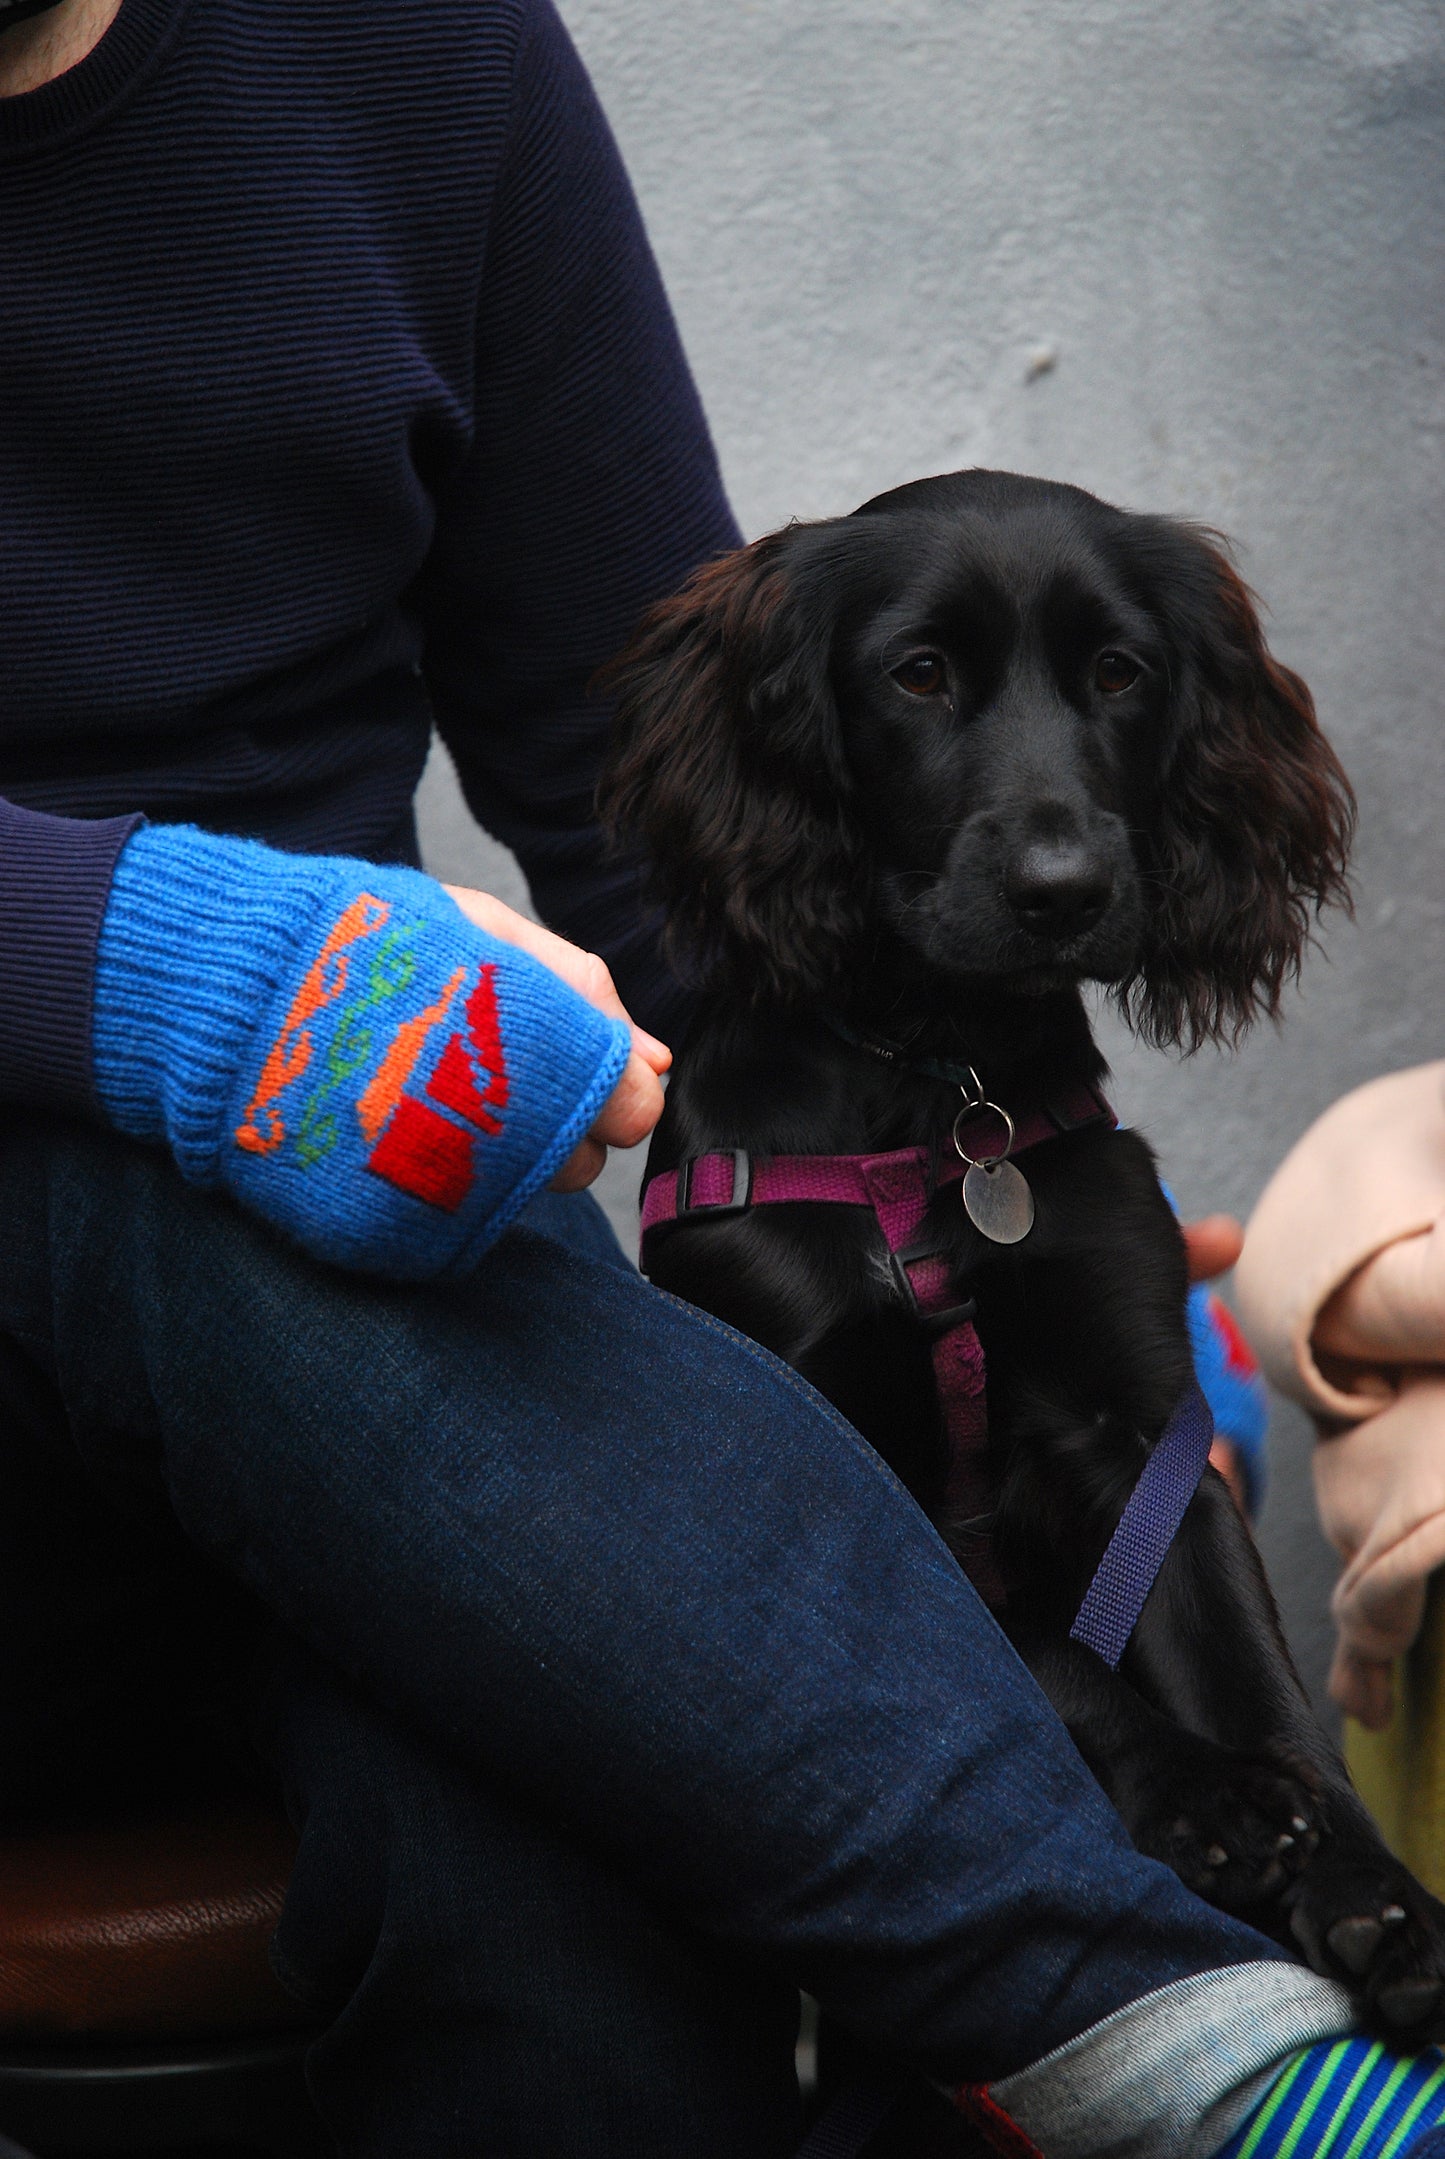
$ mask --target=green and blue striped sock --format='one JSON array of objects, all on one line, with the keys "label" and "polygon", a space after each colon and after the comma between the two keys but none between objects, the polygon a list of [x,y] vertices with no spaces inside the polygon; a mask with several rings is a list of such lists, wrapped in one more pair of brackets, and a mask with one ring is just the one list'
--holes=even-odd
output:
[{"label": "green and blue striped sock", "polygon": [[1218,2155],[1218,2159],[1402,2159],[1426,2132],[1445,2121],[1445,2058],[1435,2049],[1406,2058],[1362,2037],[1304,2048],[1287,2063],[1255,2111]]}]

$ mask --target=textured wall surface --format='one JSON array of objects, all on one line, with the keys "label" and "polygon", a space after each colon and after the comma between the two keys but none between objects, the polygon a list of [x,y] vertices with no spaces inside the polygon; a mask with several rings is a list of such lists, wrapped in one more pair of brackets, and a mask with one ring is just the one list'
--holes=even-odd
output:
[{"label": "textured wall surface", "polygon": [[[1173,1064],[1110,1033],[1121,1112],[1151,1135],[1186,1206],[1248,1208],[1275,1159],[1331,1097],[1372,1073],[1440,1054],[1445,958],[1441,733],[1445,443],[1445,18],[1435,0],[820,0],[561,0],[628,158],[746,529],[844,509],[883,487],[928,472],[984,463],[1068,479],[1125,504],[1191,513],[1225,529],[1268,606],[1274,649],[1309,678],[1362,799],[1356,924],[1332,921],[1280,1034],[1262,1033],[1239,1056]],[[1330,1565],[1311,1524],[1301,1424],[1281,1411],[1264,1539],[1297,1646],[1318,1683]],[[426,783],[427,843],[453,874],[494,875],[440,766]]]}]

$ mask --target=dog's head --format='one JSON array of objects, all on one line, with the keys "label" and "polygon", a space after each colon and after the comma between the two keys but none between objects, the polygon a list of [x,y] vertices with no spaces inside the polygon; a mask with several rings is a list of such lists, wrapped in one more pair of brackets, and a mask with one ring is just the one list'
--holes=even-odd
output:
[{"label": "dog's head", "polygon": [[1214,536],[1180,521],[1120,511],[1071,486],[974,470],[918,482],[873,499],[849,518],[790,527],[708,566],[651,614],[607,677],[618,704],[617,748],[602,796],[608,820],[647,845],[674,931],[741,994],[810,1002],[828,998],[879,946],[944,984],[1003,978],[1024,993],[1086,978],[1105,981],[1148,1040],[1189,1045],[1238,1034],[1259,1011],[1274,1013],[1324,903],[1343,899],[1354,802],[1301,680],[1269,656],[1249,594]]}]

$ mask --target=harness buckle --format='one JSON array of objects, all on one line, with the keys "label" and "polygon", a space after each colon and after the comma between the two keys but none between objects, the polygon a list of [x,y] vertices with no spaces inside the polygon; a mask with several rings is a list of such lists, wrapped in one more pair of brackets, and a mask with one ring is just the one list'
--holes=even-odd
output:
[{"label": "harness buckle", "polygon": [[909,1265],[925,1259],[944,1257],[937,1247],[924,1242],[916,1242],[890,1252],[889,1259],[894,1280],[912,1316],[928,1340],[934,1341],[956,1328],[973,1320],[977,1314],[976,1298],[968,1296],[958,1303],[935,1311],[925,1311],[919,1303],[917,1290],[908,1272]]},{"label": "harness buckle", "polygon": [[[689,1157],[679,1166],[676,1189],[676,1218],[679,1222],[693,1216],[704,1216],[709,1219],[720,1219],[744,1214],[751,1206],[753,1177],[751,1161],[746,1149],[712,1150],[708,1156]],[[692,1196],[693,1173],[699,1161],[725,1159],[731,1155],[732,1177],[729,1199],[722,1201],[695,1201]]]}]

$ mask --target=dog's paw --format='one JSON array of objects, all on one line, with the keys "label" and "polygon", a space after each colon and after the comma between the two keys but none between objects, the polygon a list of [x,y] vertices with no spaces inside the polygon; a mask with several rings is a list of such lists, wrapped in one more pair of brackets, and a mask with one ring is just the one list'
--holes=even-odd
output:
[{"label": "dog's paw", "polygon": [[1192,1890],[1219,1908],[1244,1914],[1279,1901],[1311,1861],[1319,1841],[1318,1810],[1305,1782],[1285,1768],[1254,1758],[1212,1750],[1189,1763],[1187,1773],[1156,1780],[1146,1812],[1131,1825],[1139,1848],[1169,1865]]},{"label": "dog's paw", "polygon": [[1326,1840],[1287,1897],[1290,1932],[1314,1970],[1344,1981],[1360,1992],[1368,2021],[1379,2037],[1414,2045],[1445,2041],[1445,1909],[1382,1847],[1344,1835]]}]

